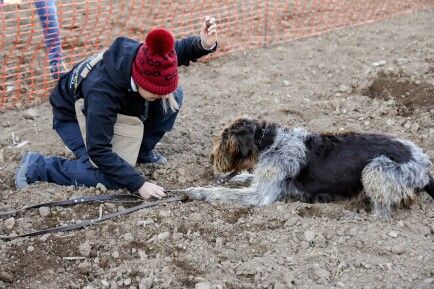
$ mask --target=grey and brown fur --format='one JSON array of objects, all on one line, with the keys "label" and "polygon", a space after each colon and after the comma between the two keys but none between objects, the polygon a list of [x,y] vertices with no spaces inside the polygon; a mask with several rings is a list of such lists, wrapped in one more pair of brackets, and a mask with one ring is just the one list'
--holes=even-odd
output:
[{"label": "grey and brown fur", "polygon": [[372,202],[376,215],[385,218],[390,217],[392,208],[401,203],[412,199],[414,194],[424,190],[434,198],[434,182],[430,172],[432,164],[422,150],[410,141],[379,134],[365,134],[352,132],[337,134],[323,134],[313,133],[301,128],[286,128],[276,124],[249,118],[237,118],[215,139],[212,158],[215,171],[223,172],[253,170],[251,185],[243,188],[211,187],[197,187],[187,189],[187,193],[193,198],[211,202],[217,200],[235,202],[253,206],[265,206],[287,197],[309,202],[326,202],[356,196],[363,192]]}]

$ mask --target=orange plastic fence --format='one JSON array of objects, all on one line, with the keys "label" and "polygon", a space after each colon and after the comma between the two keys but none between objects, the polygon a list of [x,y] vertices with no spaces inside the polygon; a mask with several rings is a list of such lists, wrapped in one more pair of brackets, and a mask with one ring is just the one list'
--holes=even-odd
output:
[{"label": "orange plastic fence", "polygon": [[[191,34],[198,34],[204,15],[214,15],[218,21],[219,50],[213,57],[235,51],[264,46],[322,33],[340,28],[368,23],[385,19],[397,15],[427,8],[434,5],[434,0],[277,0],[273,1],[261,0],[188,0],[184,1],[128,0],[123,1],[111,0],[64,0],[55,2],[60,30],[60,41],[65,61],[69,67],[89,55],[107,48],[113,39],[120,35],[141,39],[152,27],[165,27],[173,31],[176,37],[181,37]],[[51,77],[49,62],[49,50],[45,43],[46,39],[56,40],[49,29],[43,30],[36,6],[37,0],[0,0],[0,96],[0,111],[9,108],[20,108],[46,99],[55,82]],[[49,0],[42,0],[43,4],[48,4]]]}]

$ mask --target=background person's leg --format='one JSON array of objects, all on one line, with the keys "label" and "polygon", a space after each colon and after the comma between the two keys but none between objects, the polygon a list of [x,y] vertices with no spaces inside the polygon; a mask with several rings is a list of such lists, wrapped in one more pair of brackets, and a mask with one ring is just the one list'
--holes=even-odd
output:
[{"label": "background person's leg", "polygon": [[54,0],[35,0],[34,2],[43,30],[46,48],[47,49],[50,67],[51,76],[57,80],[66,69],[63,62],[63,55],[61,51],[61,41],[59,25],[57,14],[56,4]]},{"label": "background person's leg", "polygon": [[[138,159],[138,163],[162,163],[166,162],[165,158],[159,154],[152,152],[156,145],[161,139],[165,133],[171,131],[174,126],[178,111],[172,111],[169,107],[166,112],[163,110],[162,100],[149,102],[148,117],[144,124],[144,133]],[[181,88],[178,88],[174,93],[177,104],[181,107],[183,100],[183,92]]]}]

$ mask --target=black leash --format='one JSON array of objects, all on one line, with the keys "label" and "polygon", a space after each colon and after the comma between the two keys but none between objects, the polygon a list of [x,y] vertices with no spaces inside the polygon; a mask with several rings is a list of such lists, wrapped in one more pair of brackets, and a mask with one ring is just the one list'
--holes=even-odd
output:
[{"label": "black leash", "polygon": [[57,201],[42,203],[25,207],[18,210],[7,212],[0,212],[0,219],[3,219],[19,215],[28,210],[33,209],[44,207],[55,207],[59,206],[61,207],[79,204],[83,203],[106,202],[120,202],[124,203],[131,202],[141,202],[142,200],[139,195],[125,194],[120,194],[116,195],[92,195],[84,196],[73,199]]},{"label": "black leash", "polygon": [[[181,201],[188,199],[186,195],[177,196],[171,197],[160,200],[148,202],[144,202],[142,204],[120,211],[116,212],[97,218],[85,220],[79,223],[55,227],[40,230],[19,235],[12,236],[0,235],[0,239],[4,241],[8,241],[19,238],[42,235],[49,233],[66,232],[82,228],[102,222],[119,216],[126,215],[144,208],[150,207],[166,203]],[[67,206],[81,203],[104,202],[108,201],[121,202],[142,202],[141,198],[138,196],[124,194],[126,195],[109,195],[87,196],[65,201],[53,202],[44,203],[26,207],[16,211],[0,214],[1,218],[13,216],[27,210],[42,207]],[[136,200],[131,200],[132,198],[136,198]]]},{"label": "black leash", "polygon": [[[26,211],[33,209],[44,207],[62,207],[85,203],[108,202],[135,203],[142,202],[142,204],[120,211],[96,218],[87,220],[74,224],[48,228],[24,234],[12,236],[0,235],[0,239],[4,241],[8,241],[19,238],[26,237],[36,236],[51,233],[66,232],[82,228],[96,224],[119,216],[126,215],[144,208],[155,206],[161,204],[185,200],[189,197],[184,194],[155,201],[147,202],[143,202],[143,200],[140,196],[131,194],[119,194],[115,195],[88,195],[68,200],[48,202],[38,204],[29,206],[13,211],[0,213],[0,219],[4,219],[19,215]],[[229,174],[214,181],[212,185],[215,186],[222,185],[237,175],[238,175],[238,172],[234,171]],[[165,193],[182,193],[186,189],[173,189],[171,190],[166,190]]]}]

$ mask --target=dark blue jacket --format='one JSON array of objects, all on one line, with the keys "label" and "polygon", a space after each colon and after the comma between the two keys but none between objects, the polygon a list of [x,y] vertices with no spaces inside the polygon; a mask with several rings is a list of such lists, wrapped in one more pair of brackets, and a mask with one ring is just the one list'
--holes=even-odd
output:
[{"label": "dark blue jacket", "polygon": [[[138,117],[142,120],[146,120],[146,101],[138,93],[133,91],[131,85],[131,73],[133,61],[141,43],[125,37],[118,37],[103,55],[103,60],[97,64],[83,81],[78,96],[84,98],[85,102],[86,127],[87,135],[86,145],[89,157],[99,168],[103,172],[121,187],[125,187],[132,192],[137,191],[145,182],[144,177],[134,168],[112,151],[110,142],[113,136],[113,129],[117,118],[117,114],[121,114]],[[78,63],[71,71],[62,76],[57,85],[50,96],[50,102],[53,108],[53,115],[54,119],[70,121],[76,121],[76,116],[74,104],[74,89],[72,85],[72,74]],[[194,36],[175,41],[175,48],[177,55],[178,65],[189,65],[190,61],[194,61],[211,52],[202,48],[199,37]]]}]

